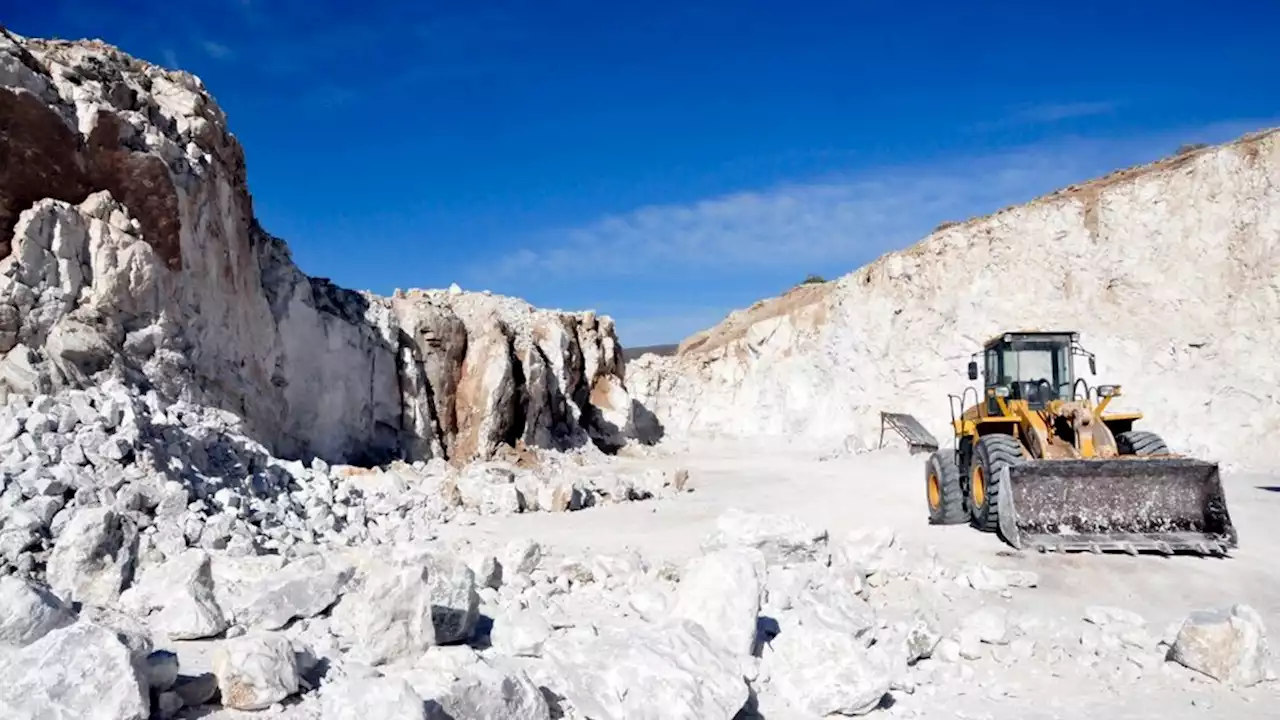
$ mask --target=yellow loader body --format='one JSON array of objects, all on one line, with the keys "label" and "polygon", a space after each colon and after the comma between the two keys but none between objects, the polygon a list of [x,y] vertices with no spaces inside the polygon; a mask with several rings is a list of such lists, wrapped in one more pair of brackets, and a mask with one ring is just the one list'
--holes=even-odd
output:
[{"label": "yellow loader body", "polygon": [[[1091,390],[1085,381],[1075,379],[1073,356],[1084,355],[1095,368],[1094,357],[1077,346],[1075,333],[1031,332],[1006,333],[985,344],[986,380],[982,393],[970,387],[961,396],[950,395],[956,448],[939,450],[928,459],[926,474],[930,521],[940,525],[967,521],[984,530],[995,532],[1014,547],[1053,551],[1103,551],[1224,554],[1239,543],[1225,501],[1217,464],[1174,455],[1156,433],[1132,428],[1142,413],[1107,413],[1108,406],[1120,393],[1119,386],[1101,385]],[[970,362],[969,376],[976,380],[978,363]]]}]

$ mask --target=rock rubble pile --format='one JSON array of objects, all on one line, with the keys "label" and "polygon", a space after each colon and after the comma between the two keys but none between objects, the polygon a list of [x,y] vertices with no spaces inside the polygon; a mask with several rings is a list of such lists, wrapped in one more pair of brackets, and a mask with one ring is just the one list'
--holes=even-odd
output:
[{"label": "rock rubble pile", "polygon": [[[0,709],[8,717],[35,717],[52,701],[79,717],[118,719],[213,717],[232,711],[302,719],[366,716],[372,711],[391,718],[585,719],[810,717],[913,714],[967,697],[989,704],[1022,701],[1037,676],[1076,677],[1103,693],[1179,690],[1198,679],[1244,689],[1274,681],[1263,622],[1248,606],[1195,612],[1160,634],[1123,607],[1087,607],[1076,620],[1017,612],[1004,603],[1015,593],[1037,593],[1035,574],[975,566],[948,568],[931,552],[904,547],[888,529],[833,538],[792,518],[734,511],[723,514],[700,552],[681,565],[650,562],[638,553],[566,557],[526,539],[498,547],[412,540],[298,556],[236,554],[225,548],[190,547],[162,559],[136,558],[140,571],[120,583],[119,564],[79,541],[101,524],[53,545],[69,569],[46,584],[12,577],[0,579],[0,668],[10,680],[0,691]],[[79,667],[91,681],[65,682]],[[104,515],[85,508],[71,522]]]},{"label": "rock rubble pile", "polygon": [[[687,472],[624,474],[593,464],[590,454],[526,453],[512,462],[493,460],[456,467],[440,459],[367,468],[281,460],[244,434],[241,420],[228,412],[186,403],[164,404],[154,391],[144,393],[118,381],[36,397],[11,396],[0,415],[0,573],[44,578],[67,600],[105,602],[119,596],[139,562],[154,564],[183,555],[188,548],[223,551],[234,556],[272,554],[296,558],[335,547],[428,541],[443,522],[469,523],[482,516],[536,512],[568,512],[600,504],[673,496],[686,489]],[[182,566],[175,578],[201,573],[197,566]]]}]

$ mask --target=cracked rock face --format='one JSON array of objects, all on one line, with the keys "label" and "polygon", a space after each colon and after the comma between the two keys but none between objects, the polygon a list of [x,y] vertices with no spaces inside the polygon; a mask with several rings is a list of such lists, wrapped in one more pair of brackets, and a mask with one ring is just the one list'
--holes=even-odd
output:
[{"label": "cracked rock face", "polygon": [[257,225],[246,181],[245,160],[220,108],[195,76],[150,65],[96,41],[66,42],[23,38],[4,31],[0,36],[0,392],[30,396],[117,378],[154,387],[162,397],[224,409],[244,419],[246,430],[278,455],[363,464],[443,458],[460,462],[491,457],[505,444],[560,449],[594,447],[612,451],[636,433],[612,320],[587,313],[536,310],[522,301],[479,293],[415,291],[389,299],[352,291],[306,276],[294,265],[287,246]]}]

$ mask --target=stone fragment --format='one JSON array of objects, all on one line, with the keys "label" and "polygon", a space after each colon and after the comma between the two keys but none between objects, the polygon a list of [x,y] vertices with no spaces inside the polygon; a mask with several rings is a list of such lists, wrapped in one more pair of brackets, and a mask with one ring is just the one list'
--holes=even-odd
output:
[{"label": "stone fragment", "polygon": [[1196,611],[1191,613],[1184,622],[1170,652],[1170,659],[1184,666],[1227,684],[1246,687],[1258,684],[1265,679],[1269,650],[1264,623],[1258,613],[1249,605],[1237,604],[1230,607]]},{"label": "stone fragment", "polygon": [[[135,663],[129,648],[109,629],[86,622],[77,623],[52,630],[39,639],[11,653],[0,654],[0,718],[74,718],[88,720],[147,720],[151,711],[146,682]],[[59,709],[56,715],[49,714],[52,708]]]},{"label": "stone fragment", "polygon": [[426,565],[404,567],[378,567],[369,573],[360,591],[345,594],[335,607],[332,616],[332,629],[335,635],[349,643],[356,659],[373,666],[419,654],[438,642],[433,617],[433,599]]},{"label": "stone fragment", "polygon": [[102,605],[108,605],[116,601],[127,583],[131,580],[133,568],[136,561],[137,535],[130,522],[111,509],[97,507],[76,510],[58,536],[48,560],[47,575],[50,586],[61,597],[68,601]]},{"label": "stone fragment", "polygon": [[424,701],[405,680],[385,677],[365,678],[343,677],[333,682],[324,684],[320,693],[320,716],[326,720],[426,720]]},{"label": "stone fragment", "polygon": [[213,653],[213,673],[217,678],[223,706],[240,710],[259,710],[267,708],[299,691],[299,677],[293,646],[285,636],[273,633],[246,635],[221,642]]},{"label": "stone fragment", "polygon": [[715,528],[702,542],[703,553],[730,547],[745,547],[754,548],[761,551],[770,565],[781,565],[817,561],[826,551],[828,535],[826,531],[811,527],[797,519],[790,516],[747,512],[734,508],[723,513],[717,518]]},{"label": "stone fragment", "polygon": [[884,656],[868,651],[862,642],[849,634],[832,632],[804,625],[788,625],[770,642],[769,650],[764,656],[763,668],[773,686],[792,709],[812,716],[849,715],[864,715],[878,707],[885,694],[889,692],[892,678],[890,665]]},{"label": "stone fragment", "polygon": [[142,575],[140,581],[121,595],[121,605],[146,620],[147,626],[173,640],[186,640],[213,637],[225,631],[229,624],[215,598],[209,554],[199,549],[189,549]]},{"label": "stone fragment", "polygon": [[55,595],[47,589],[16,577],[0,577],[0,646],[21,647],[31,644],[54,630],[71,625],[75,620],[74,612]]},{"label": "stone fragment", "polygon": [[601,628],[599,634],[559,637],[547,643],[543,655],[553,663],[555,681],[549,689],[568,699],[581,715],[600,720],[731,720],[747,703],[748,691],[738,660],[718,650],[701,626],[685,620],[629,630]]},{"label": "stone fragment", "polygon": [[712,552],[691,560],[686,567],[677,590],[670,616],[696,622],[704,628],[712,640],[734,655],[751,655],[755,643],[757,620],[759,614],[765,564],[764,555],[755,549],[732,548]]},{"label": "stone fragment", "polygon": [[536,657],[541,655],[543,646],[552,633],[552,627],[542,615],[530,610],[512,610],[495,619],[490,635],[491,644],[506,655]]}]

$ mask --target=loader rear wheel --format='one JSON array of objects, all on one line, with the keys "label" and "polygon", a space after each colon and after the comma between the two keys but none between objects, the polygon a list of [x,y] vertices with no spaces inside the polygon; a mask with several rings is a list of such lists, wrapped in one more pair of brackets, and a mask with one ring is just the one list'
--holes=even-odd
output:
[{"label": "loader rear wheel", "polygon": [[994,532],[999,529],[998,500],[1000,488],[996,478],[1000,469],[1021,463],[1024,459],[1020,443],[1013,436],[1002,434],[992,434],[981,437],[975,446],[970,467],[969,505],[972,524],[983,531]]},{"label": "loader rear wheel", "polygon": [[956,451],[952,449],[943,449],[932,453],[926,466],[926,498],[928,503],[930,524],[941,525],[961,524],[967,521],[959,470],[956,458]]},{"label": "loader rear wheel", "polygon": [[1169,449],[1164,441],[1158,434],[1147,431],[1129,431],[1116,435],[1116,446],[1120,455],[1135,455],[1139,456],[1169,454]]}]

